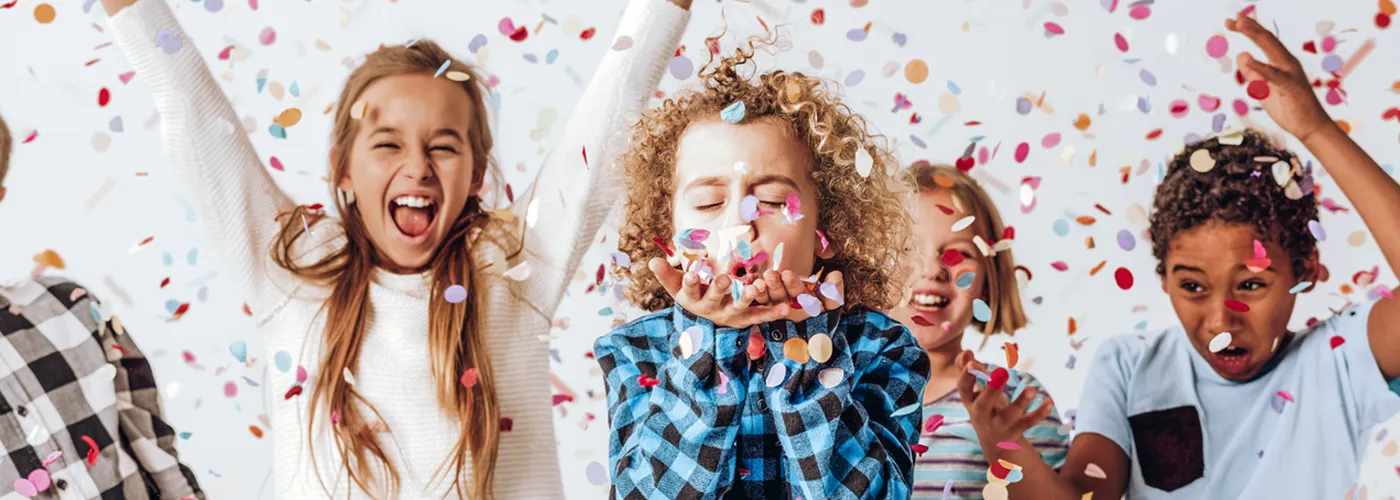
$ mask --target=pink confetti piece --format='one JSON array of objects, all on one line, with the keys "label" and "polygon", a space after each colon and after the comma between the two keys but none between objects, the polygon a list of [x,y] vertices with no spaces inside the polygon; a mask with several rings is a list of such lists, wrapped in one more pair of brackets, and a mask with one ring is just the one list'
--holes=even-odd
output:
[{"label": "pink confetti piece", "polygon": [[1068,265],[1063,261],[1056,261],[1051,263],[1051,267],[1059,271],[1068,271]]},{"label": "pink confetti piece", "polygon": [[927,419],[924,426],[924,430],[925,434],[933,434],[944,424],[944,416],[940,414],[935,414]]},{"label": "pink confetti piece", "polygon": [[1028,156],[1030,149],[1029,144],[1025,142],[1021,142],[1016,148],[1014,154],[1014,158],[1017,163],[1021,163],[1025,161]]},{"label": "pink confetti piece", "polygon": [[996,446],[1001,449],[1010,451],[1019,450],[1023,448],[1018,444],[1013,442],[1006,442],[1004,441],[996,443]]},{"label": "pink confetti piece", "polygon": [[1206,45],[1206,51],[1208,56],[1212,58],[1217,58],[1224,57],[1228,52],[1228,41],[1223,35],[1217,34],[1208,39]]},{"label": "pink confetti piece", "polygon": [[1052,35],[1063,35],[1065,32],[1063,28],[1059,24],[1052,22],[1044,22],[1044,28],[1047,34]]},{"label": "pink confetti piece", "polygon": [[1050,133],[1043,137],[1042,142],[1042,147],[1048,149],[1053,148],[1060,143],[1061,137],[1059,133]]},{"label": "pink confetti piece", "polygon": [[263,29],[258,36],[259,43],[265,46],[269,46],[276,42],[276,30],[270,26]]},{"label": "pink confetti piece", "polygon": [[1376,47],[1376,41],[1372,38],[1365,41],[1344,64],[1341,69],[1337,71],[1337,78],[1342,79],[1346,78]]},{"label": "pink confetti piece", "polygon": [[1129,45],[1125,37],[1121,34],[1115,33],[1114,38],[1115,45],[1120,51],[1125,52],[1129,52]]}]

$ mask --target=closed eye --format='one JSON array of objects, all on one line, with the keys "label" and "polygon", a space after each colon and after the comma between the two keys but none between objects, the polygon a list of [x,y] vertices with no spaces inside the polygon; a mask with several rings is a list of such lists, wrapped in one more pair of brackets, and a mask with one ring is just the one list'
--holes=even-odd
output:
[{"label": "closed eye", "polygon": [[430,148],[430,151],[442,151],[455,154],[457,152],[456,148],[448,146],[437,146]]},{"label": "closed eye", "polygon": [[760,205],[764,207],[771,208],[775,210],[780,210],[786,208],[786,202],[776,202],[760,200]]},{"label": "closed eye", "polygon": [[701,205],[694,208],[700,211],[709,211],[717,209],[723,205],[723,201],[718,203],[709,204],[705,205]]},{"label": "closed eye", "polygon": [[396,144],[390,143],[381,143],[374,146],[375,149],[386,148],[398,149],[400,147]]}]

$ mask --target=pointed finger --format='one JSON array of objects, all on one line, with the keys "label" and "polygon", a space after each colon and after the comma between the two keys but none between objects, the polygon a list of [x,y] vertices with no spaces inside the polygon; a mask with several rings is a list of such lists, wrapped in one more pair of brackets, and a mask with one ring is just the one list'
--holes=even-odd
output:
[{"label": "pointed finger", "polygon": [[1301,66],[1292,54],[1274,34],[1253,18],[1239,13],[1232,24],[1227,24],[1227,28],[1244,35],[1262,50],[1270,63],[1286,70],[1291,73],[1295,71],[1301,72]]},{"label": "pointed finger", "polygon": [[648,268],[657,278],[664,288],[671,296],[675,297],[680,290],[682,285],[682,272],[671,266],[665,259],[659,258],[652,258],[648,263]]}]

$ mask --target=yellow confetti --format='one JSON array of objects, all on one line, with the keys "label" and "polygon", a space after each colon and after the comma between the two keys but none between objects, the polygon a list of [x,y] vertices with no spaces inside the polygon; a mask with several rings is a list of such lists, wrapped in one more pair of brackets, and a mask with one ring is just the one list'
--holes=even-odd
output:
[{"label": "yellow confetti", "polygon": [[800,338],[794,338],[784,342],[784,355],[788,358],[800,364],[804,364],[808,361],[809,357],[807,342]]},{"label": "yellow confetti", "polygon": [[1346,241],[1353,247],[1359,247],[1366,243],[1368,238],[1366,231],[1356,231],[1349,234]]},{"label": "yellow confetti", "polygon": [[1189,162],[1192,169],[1203,173],[1208,172],[1216,166],[1216,161],[1211,155],[1210,151],[1205,149],[1198,149],[1189,156]]},{"label": "yellow confetti", "polygon": [[34,256],[33,261],[38,264],[57,269],[65,269],[65,265],[63,259],[54,251],[50,249],[47,249],[42,252]]},{"label": "yellow confetti", "polygon": [[289,128],[299,123],[303,113],[297,108],[288,108],[281,113],[273,122],[285,128]]},{"label": "yellow confetti", "polygon": [[356,120],[363,119],[367,112],[368,103],[364,101],[358,101],[352,105],[350,112],[351,118]]},{"label": "yellow confetti", "polygon": [[445,73],[446,78],[453,81],[460,82],[464,82],[470,80],[470,74],[465,72],[453,70]]},{"label": "yellow confetti", "polygon": [[941,112],[950,115],[955,113],[958,109],[958,97],[948,92],[943,92],[938,99],[938,107]]}]

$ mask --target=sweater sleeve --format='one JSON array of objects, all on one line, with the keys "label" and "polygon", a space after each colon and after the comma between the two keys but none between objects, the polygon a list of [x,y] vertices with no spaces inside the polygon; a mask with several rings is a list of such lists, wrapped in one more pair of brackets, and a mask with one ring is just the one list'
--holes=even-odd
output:
[{"label": "sweater sleeve", "polygon": [[[611,433],[609,452],[612,486],[610,498],[627,499],[722,498],[735,485],[736,462],[735,444],[740,430],[740,416],[745,394],[738,375],[746,361],[739,343],[745,334],[733,328],[716,328],[713,323],[677,310],[674,322],[655,318],[632,323],[598,339],[594,352],[604,373]],[[694,347],[693,352],[682,352],[682,342]]]},{"label": "sweater sleeve", "polygon": [[627,146],[628,133],[659,81],[689,19],[689,11],[664,0],[631,0],[622,18],[616,38],[631,38],[631,46],[621,50],[609,49],[569,120],[564,136],[544,164],[530,190],[516,202],[516,210],[525,210],[531,202],[536,202],[537,223],[525,231],[525,251],[522,255],[530,265],[531,277],[524,282],[526,298],[546,316],[552,316],[568,283],[610,209],[622,191],[620,156]]},{"label": "sweater sleeve", "polygon": [[162,122],[161,132],[164,149],[180,189],[194,206],[204,241],[218,252],[257,315],[266,313],[272,302],[281,298],[271,277],[282,274],[270,257],[271,246],[279,229],[275,217],[295,207],[291,199],[281,191],[263,167],[232,106],[189,37],[184,32],[164,0],[140,0],[108,19],[116,42],[152,94]]},{"label": "sweater sleeve", "polygon": [[[920,414],[917,410],[929,372],[929,359],[907,328],[880,313],[855,309],[839,319],[836,313],[828,313],[806,321],[805,328],[794,328],[790,321],[786,332],[770,333],[767,344],[768,366],[764,375],[789,482],[802,498],[855,499],[909,498],[912,493],[914,455],[911,446],[918,443]],[[817,359],[829,352],[829,359]],[[827,319],[836,324],[829,329]]]}]

